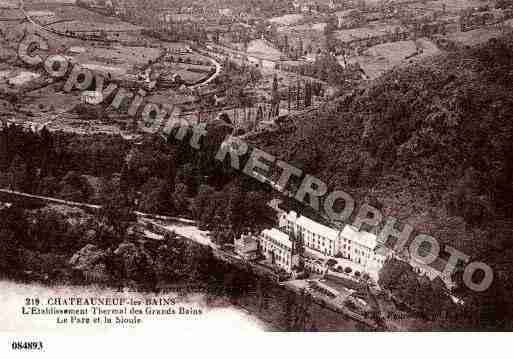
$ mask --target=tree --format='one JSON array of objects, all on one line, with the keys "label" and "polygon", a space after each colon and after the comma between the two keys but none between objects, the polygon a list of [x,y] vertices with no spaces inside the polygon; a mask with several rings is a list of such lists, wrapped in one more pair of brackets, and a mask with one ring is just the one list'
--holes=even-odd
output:
[{"label": "tree", "polygon": [[[331,268],[335,266],[338,262],[335,260],[331,258],[326,262],[326,265]],[[356,273],[355,274],[356,276]]]},{"label": "tree", "polygon": [[200,175],[198,169],[190,163],[186,163],[183,167],[179,168],[177,172],[176,181],[186,186],[187,192],[186,190],[187,196],[191,197],[197,194],[199,185],[200,185],[199,180]]},{"label": "tree", "polygon": [[26,183],[28,171],[27,170],[27,166],[24,160],[20,156],[16,154],[8,170],[8,177],[9,189],[17,191],[24,191],[24,184]]},{"label": "tree", "polygon": [[178,183],[175,188],[175,190],[172,196],[173,204],[174,202],[174,207],[177,212],[177,213],[182,214],[188,213],[190,210],[189,206],[190,204],[188,196],[188,192],[189,192],[188,188],[185,184],[181,183]]},{"label": "tree", "polygon": [[228,206],[226,214],[226,218],[227,222],[232,226],[236,234],[238,235],[243,232],[245,225],[245,221],[248,215],[245,210],[246,208],[246,199],[244,193],[240,184],[237,183],[228,187]]},{"label": "tree", "polygon": [[398,285],[401,279],[405,273],[411,271],[411,266],[405,262],[395,259],[389,259],[385,261],[385,262],[379,273],[378,284],[382,287],[391,289]]},{"label": "tree", "polygon": [[47,176],[47,177],[42,178],[38,186],[37,193],[43,196],[53,197],[57,195],[60,191],[60,187],[59,182],[57,178],[51,176]]},{"label": "tree", "polygon": [[337,30],[338,24],[338,18],[334,15],[330,15],[326,20],[326,24],[324,28],[324,35],[326,36],[330,36]]},{"label": "tree", "polygon": [[192,208],[192,213],[194,218],[198,220],[202,220],[204,218],[209,219],[214,213],[214,208],[210,207],[212,203],[211,198],[212,200],[215,190],[211,187],[206,185],[202,185],[199,189],[197,194],[193,201]]},{"label": "tree", "polygon": [[302,39],[300,37],[298,47],[298,56],[299,58],[303,56],[304,54],[304,44]]},{"label": "tree", "polygon": [[21,247],[13,231],[3,228],[0,231],[0,277],[6,276],[9,277],[15,274],[20,267],[20,249]]},{"label": "tree", "polygon": [[217,245],[222,246],[229,244],[233,244],[236,237],[236,234],[231,227],[232,226],[225,226],[222,228],[217,228],[214,232],[214,236],[213,234],[214,241]]},{"label": "tree", "polygon": [[139,285],[142,285],[149,290],[154,290],[157,283],[152,258],[140,242],[129,241],[125,241],[118,246],[114,253],[120,259],[125,280],[132,281]]},{"label": "tree", "polygon": [[119,186],[115,184],[113,180],[105,180],[102,186],[101,193],[101,197],[103,200],[103,205],[99,214],[100,222],[113,229],[113,235],[112,240],[119,243],[124,237],[130,224],[134,222],[137,218],[133,211],[134,204],[133,201],[128,194],[120,192]]},{"label": "tree", "polygon": [[335,50],[336,44],[335,31],[337,30],[338,24],[338,20],[336,16],[332,15],[328,17],[324,30],[325,39],[326,43],[326,49],[330,52],[334,52]]},{"label": "tree", "polygon": [[245,194],[245,211],[246,215],[243,222],[244,226],[249,228],[256,229],[264,222],[267,214],[268,210],[267,204],[270,199],[268,193],[261,191],[252,191]]},{"label": "tree", "polygon": [[167,181],[152,177],[140,188],[141,196],[139,204],[139,209],[144,212],[148,213],[175,214],[176,210],[174,201],[172,185]]},{"label": "tree", "polygon": [[92,194],[92,189],[88,182],[86,178],[75,171],[69,171],[66,175],[62,180],[59,186],[61,189],[60,193],[60,197],[64,199],[69,201],[82,202],[87,202]]},{"label": "tree", "polygon": [[276,74],[274,74],[273,81],[272,91],[271,96],[271,104],[273,108],[273,110],[276,105],[279,105],[280,101],[279,86],[278,79]]},{"label": "tree", "polygon": [[304,103],[305,107],[310,107],[312,104],[312,86],[310,81],[307,81],[305,84],[305,94]]}]

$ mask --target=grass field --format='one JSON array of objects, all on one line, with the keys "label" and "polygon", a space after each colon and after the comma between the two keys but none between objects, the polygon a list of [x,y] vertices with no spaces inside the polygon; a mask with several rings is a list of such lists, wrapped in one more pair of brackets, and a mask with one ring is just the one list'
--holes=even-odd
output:
[{"label": "grass field", "polygon": [[79,54],[73,56],[78,62],[83,64],[88,63],[107,65],[121,68],[127,71],[135,66],[138,66],[147,64],[149,60],[155,60],[160,54],[160,50],[157,48],[133,47],[114,45],[115,46],[103,47],[91,46],[85,47],[85,51]]},{"label": "grass field", "polygon": [[125,22],[111,23],[96,23],[87,21],[77,20],[69,20],[71,21],[61,22],[51,25],[51,27],[57,31],[63,32],[68,31],[79,32],[102,31],[100,30],[109,31],[116,31],[120,32],[125,31],[137,31],[142,29],[141,27],[130,24]]},{"label": "grass field", "polygon": [[344,42],[349,42],[354,40],[363,39],[382,36],[387,33],[394,32],[397,26],[393,25],[384,22],[378,21],[373,22],[369,22],[364,26],[357,28],[345,29],[336,31],[335,34],[336,38]]},{"label": "grass field", "polygon": [[278,25],[289,26],[297,23],[302,20],[303,20],[304,16],[300,14],[288,14],[278,17],[276,17],[269,19],[269,21]]},{"label": "grass field", "polygon": [[[353,57],[349,59],[349,63],[359,63],[367,75],[372,79],[379,77],[385,72],[391,69],[395,66],[408,63],[411,56],[411,62],[420,58],[436,54],[439,50],[433,43],[425,39],[419,39],[416,46],[415,41],[401,41],[377,45],[368,49],[360,56]],[[423,51],[416,56],[417,46]]]},{"label": "grass field", "polygon": [[15,0],[0,0],[0,8],[18,8],[19,4],[19,1]]},{"label": "grass field", "polygon": [[41,112],[44,113],[61,112],[69,109],[80,102],[80,97],[74,93],[65,93],[61,91],[62,84],[56,84],[42,89],[34,91],[24,98],[21,105],[21,109],[25,111],[29,111],[36,114]]},{"label": "grass field", "polygon": [[[66,30],[79,32],[86,31],[98,31],[102,30],[109,31],[136,31],[141,29],[141,27],[122,21],[113,17],[108,17],[89,10],[74,6],[64,6],[60,4],[52,3],[39,3],[37,4],[30,4],[25,6],[27,13],[33,17],[36,21],[42,25],[49,25],[57,31],[65,32]],[[63,21],[55,23],[57,21]]]},{"label": "grass field", "polygon": [[452,33],[446,36],[447,39],[458,44],[466,46],[474,46],[489,41],[490,39],[498,37],[500,34],[500,30],[493,28],[481,28],[464,32],[460,32]]},{"label": "grass field", "polygon": [[323,22],[319,22],[317,23],[313,23],[298,25],[292,26],[291,29],[295,31],[300,33],[303,32],[308,32],[312,31],[323,32],[326,25],[327,24]]},{"label": "grass field", "polygon": [[120,23],[121,21],[115,18],[105,16],[100,14],[80,7],[60,4],[60,3],[55,2],[50,3],[25,3],[25,10],[28,12],[38,11],[51,12],[56,18],[68,20],[74,20],[86,22],[113,24]]},{"label": "grass field", "polygon": [[[201,80],[207,76],[209,71],[214,68],[212,66],[192,65],[190,64],[165,62],[165,70],[174,73],[178,73],[182,79],[188,83],[195,83]],[[188,70],[192,69],[192,71]]]},{"label": "grass field", "polygon": [[445,5],[447,11],[452,12],[458,12],[464,9],[475,7],[479,7],[484,6],[488,4],[493,4],[493,1],[471,0],[438,0],[436,1],[430,1],[425,5],[432,6],[438,9],[442,9],[443,5]]}]

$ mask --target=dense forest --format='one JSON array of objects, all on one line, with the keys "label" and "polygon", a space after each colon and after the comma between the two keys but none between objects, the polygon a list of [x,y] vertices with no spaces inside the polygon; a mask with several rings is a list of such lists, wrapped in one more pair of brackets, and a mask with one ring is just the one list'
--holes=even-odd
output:
[{"label": "dense forest", "polygon": [[189,146],[189,137],[182,141],[176,140],[173,134],[166,140],[157,135],[145,139],[140,143],[131,143],[118,136],[101,134],[86,136],[61,132],[50,132],[45,129],[37,133],[15,125],[5,126],[0,133],[0,188],[8,189],[73,201],[104,205],[109,203],[123,205],[128,210],[137,210],[148,213],[186,217],[195,219],[213,231],[220,244],[231,241],[244,230],[260,228],[269,196],[269,189],[250,178],[238,177],[227,163],[216,161],[214,157],[227,134],[231,133],[232,127],[226,122],[220,120],[208,126],[208,137],[203,138],[200,152]]},{"label": "dense forest", "polygon": [[[0,187],[13,190],[82,202],[101,204],[103,208],[99,213],[91,214],[77,208],[59,205],[31,208],[18,204],[0,207],[0,277],[31,282],[84,284],[95,283],[117,288],[128,287],[140,290],[158,292],[161,286],[180,283],[204,286],[213,298],[225,297],[232,301],[245,300],[245,305],[258,305],[257,311],[266,311],[274,327],[286,329],[295,328],[314,330],[317,325],[289,315],[294,310],[294,297],[247,270],[241,270],[215,259],[210,249],[169,233],[162,242],[149,240],[140,231],[133,210],[169,215],[192,217],[211,231],[214,241],[221,245],[230,242],[244,230],[260,228],[265,220],[269,193],[259,182],[236,176],[228,164],[213,160],[221,143],[233,129],[228,123],[220,121],[210,125],[199,152],[191,148],[188,138],[178,142],[172,133],[167,140],[157,135],[138,143],[128,142],[119,136],[105,135],[85,136],[61,132],[33,131],[14,125],[4,126],[0,134]],[[263,287],[273,290],[285,299],[266,297]],[[298,298],[298,315],[305,316],[308,311]],[[258,290],[262,293],[255,304],[253,293]],[[330,312],[317,308],[325,317]]]}]

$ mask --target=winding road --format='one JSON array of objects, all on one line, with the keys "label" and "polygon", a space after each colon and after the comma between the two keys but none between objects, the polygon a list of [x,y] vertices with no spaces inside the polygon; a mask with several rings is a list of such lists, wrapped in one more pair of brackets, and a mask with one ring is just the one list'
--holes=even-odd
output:
[{"label": "winding road", "polygon": [[[24,0],[20,0],[19,10],[21,11],[25,19],[31,24],[42,31],[43,31],[59,36],[67,38],[71,38],[84,41],[89,41],[81,37],[68,34],[57,31],[49,26],[53,24],[63,22],[70,21],[72,20],[60,20],[44,25],[42,25],[35,21],[26,11],[24,5]],[[210,61],[214,64],[216,70],[213,74],[200,83],[193,85],[187,86],[187,88],[192,89],[197,89],[207,85],[213,81],[214,79],[218,77],[222,70],[221,64],[212,57],[208,57]],[[111,40],[99,39],[95,39],[90,41],[109,43],[115,43],[116,41]]]}]

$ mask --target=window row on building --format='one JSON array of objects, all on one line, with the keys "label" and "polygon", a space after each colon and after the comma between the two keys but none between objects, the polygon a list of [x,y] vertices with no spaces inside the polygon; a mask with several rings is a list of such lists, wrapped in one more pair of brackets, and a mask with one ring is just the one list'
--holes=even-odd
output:
[{"label": "window row on building", "polygon": [[376,235],[368,232],[357,230],[354,226],[347,225],[341,230],[334,229],[314,221],[304,216],[299,216],[294,212],[282,214],[279,219],[279,225],[284,231],[304,245],[307,248],[328,257],[341,256],[361,265],[369,271],[378,271],[384,264],[386,257],[376,252],[378,245]]}]

